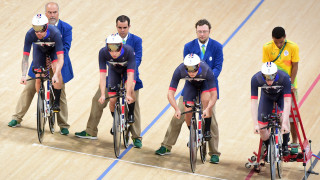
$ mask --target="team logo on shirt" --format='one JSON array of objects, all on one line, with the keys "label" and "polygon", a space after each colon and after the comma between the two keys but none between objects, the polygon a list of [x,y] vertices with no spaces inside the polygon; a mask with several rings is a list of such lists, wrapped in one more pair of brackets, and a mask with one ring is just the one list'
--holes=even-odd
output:
[{"label": "team logo on shirt", "polygon": [[212,61],[212,57],[210,55],[209,60]]},{"label": "team logo on shirt", "polygon": [[288,56],[289,54],[289,53],[286,49],[284,52],[284,56]]}]

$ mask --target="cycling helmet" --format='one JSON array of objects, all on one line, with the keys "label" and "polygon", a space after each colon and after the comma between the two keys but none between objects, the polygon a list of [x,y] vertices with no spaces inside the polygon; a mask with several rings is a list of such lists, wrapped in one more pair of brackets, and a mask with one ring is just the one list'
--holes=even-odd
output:
[{"label": "cycling helmet", "polygon": [[198,55],[196,54],[191,53],[191,54],[186,55],[184,59],[184,63],[185,69],[189,72],[194,72],[198,71],[200,64],[200,59]]},{"label": "cycling helmet", "polygon": [[111,34],[111,35],[107,37],[106,42],[107,47],[109,52],[119,52],[121,50],[123,42],[121,37],[117,34]]},{"label": "cycling helmet", "polygon": [[267,62],[263,64],[261,68],[261,72],[265,80],[273,81],[275,78],[277,74],[277,69],[278,71],[277,65],[272,62]]},{"label": "cycling helmet", "polygon": [[47,30],[48,25],[48,21],[47,17],[43,14],[38,14],[34,16],[32,20],[33,29],[37,32],[43,32]]}]

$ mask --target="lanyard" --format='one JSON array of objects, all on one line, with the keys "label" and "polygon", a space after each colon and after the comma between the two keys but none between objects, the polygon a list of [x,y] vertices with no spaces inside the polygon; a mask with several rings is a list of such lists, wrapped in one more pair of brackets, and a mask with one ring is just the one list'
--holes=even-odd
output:
[{"label": "lanyard", "polygon": [[278,55],[276,58],[277,59],[275,59],[271,62],[275,62],[280,56],[282,52],[286,45],[287,41],[286,39],[285,42]]}]

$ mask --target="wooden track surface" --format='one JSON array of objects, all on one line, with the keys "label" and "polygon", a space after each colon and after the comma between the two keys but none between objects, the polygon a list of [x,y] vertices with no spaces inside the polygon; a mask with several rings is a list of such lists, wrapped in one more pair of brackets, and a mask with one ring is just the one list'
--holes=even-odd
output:
[{"label": "wooden track surface", "polygon": [[[37,13],[44,13],[45,1],[20,0],[16,1],[0,0],[0,60],[0,83],[0,179],[97,179],[102,175],[106,179],[195,179],[217,178],[228,179],[245,179],[251,170],[244,167],[247,160],[258,147],[259,136],[254,135],[250,111],[250,78],[260,69],[262,56],[262,45],[271,39],[271,31],[276,26],[283,26],[286,30],[287,38],[299,44],[301,59],[298,72],[299,100],[301,100],[318,75],[320,64],[318,58],[320,46],[320,16],[319,12],[320,4],[317,0],[286,0],[282,1],[270,0],[263,1],[249,19],[245,20],[261,1],[257,0],[249,1],[245,0],[173,1],[166,0],[148,1],[139,0],[133,1],[89,1],[83,0],[57,1],[60,6],[60,18],[73,26],[73,39],[70,54],[75,76],[66,86],[69,110],[70,135],[66,137],[56,133],[52,135],[47,131],[42,145],[39,145],[36,133],[36,101],[33,102],[20,128],[9,128],[7,125],[10,120],[23,87],[20,83],[22,51],[25,34],[31,26],[31,19]],[[188,133],[185,124],[170,156],[159,157],[153,153],[159,148],[174,111],[169,107],[151,127],[147,127],[168,104],[166,96],[173,71],[181,63],[184,44],[196,38],[194,24],[201,18],[207,18],[212,23],[212,31],[210,37],[225,45],[223,70],[219,77],[220,89],[220,99],[217,104],[217,118],[219,123],[221,156],[219,165],[198,162],[196,174],[191,175],[187,145]],[[122,14],[128,15],[131,19],[131,27],[130,32],[140,36],[143,40],[143,57],[140,71],[144,87],[140,92],[140,103],[142,118],[142,130],[145,130],[142,149],[130,149],[115,166],[112,137],[109,133],[112,123],[111,116],[107,108],[99,125],[98,141],[75,138],[74,133],[84,130],[89,116],[92,98],[99,85],[98,53],[108,35],[116,32],[115,19]],[[320,103],[319,99],[320,89],[318,83],[301,106],[300,110],[307,137],[313,141],[312,148],[315,155],[320,152]],[[284,163],[284,179],[303,179],[303,163]],[[259,174],[254,173],[250,179],[270,179],[269,165],[265,166]],[[314,171],[320,172],[320,166],[318,162]],[[308,179],[319,179],[319,176],[311,175]],[[111,166],[111,171],[105,171]],[[181,84],[177,92],[181,90]]]}]

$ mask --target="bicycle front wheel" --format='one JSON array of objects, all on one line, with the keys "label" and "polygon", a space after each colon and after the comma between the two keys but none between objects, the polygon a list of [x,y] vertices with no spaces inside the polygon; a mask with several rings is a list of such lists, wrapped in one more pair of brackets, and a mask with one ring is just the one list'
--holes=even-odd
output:
[{"label": "bicycle front wheel", "polygon": [[113,131],[113,135],[114,147],[115,156],[118,158],[120,154],[121,135],[121,127],[120,120],[121,122],[120,115],[120,111],[119,104],[116,104],[115,110],[114,113]]},{"label": "bicycle front wheel", "polygon": [[275,163],[276,159],[275,146],[276,146],[274,136],[272,136],[274,135],[270,136],[269,143],[269,152],[270,168],[271,180],[277,179],[276,178]]},{"label": "bicycle front wheel", "polygon": [[283,151],[279,149],[282,149],[282,137],[281,133],[278,137],[278,152],[279,158],[277,160],[277,167],[278,177],[281,178],[282,178],[282,171],[283,173],[282,165],[283,161],[282,160],[282,156],[280,152]]},{"label": "bicycle front wheel", "polygon": [[45,98],[43,90],[40,90],[38,94],[37,111],[37,131],[39,142],[42,143],[43,138],[44,134],[45,122],[45,109],[44,98]]},{"label": "bicycle front wheel", "polygon": [[196,132],[197,128],[196,127],[196,123],[194,118],[191,119],[190,131],[189,142],[190,158],[190,163],[192,172],[194,173],[196,168],[197,152]]},{"label": "bicycle front wheel", "polygon": [[51,108],[53,107],[54,99],[53,93],[50,89],[50,99],[49,103],[50,111],[50,116],[48,118],[50,132],[53,134],[55,131],[54,127],[55,125],[55,118],[56,112],[55,114]]}]

